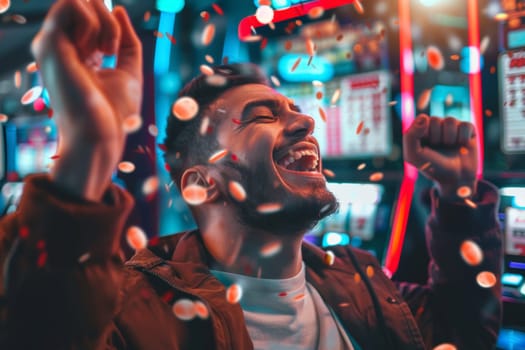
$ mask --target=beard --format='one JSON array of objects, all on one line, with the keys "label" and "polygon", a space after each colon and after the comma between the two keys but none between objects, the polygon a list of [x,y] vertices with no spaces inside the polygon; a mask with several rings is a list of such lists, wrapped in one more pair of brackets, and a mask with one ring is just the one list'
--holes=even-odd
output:
[{"label": "beard", "polygon": [[[237,220],[247,226],[279,234],[295,234],[299,232],[304,233],[314,227],[319,220],[335,212],[338,208],[338,203],[332,192],[328,191],[324,182],[314,182],[306,188],[295,188],[291,190],[280,183],[277,177],[272,179],[267,174],[267,168],[262,165],[258,168],[251,170],[235,162],[227,161],[217,167],[223,178],[223,193],[237,209],[238,215]],[[227,183],[232,180],[241,183],[247,194],[246,200],[240,202],[236,201],[227,191]],[[265,203],[276,203],[282,206],[276,212],[262,213],[257,210],[258,206]]]}]

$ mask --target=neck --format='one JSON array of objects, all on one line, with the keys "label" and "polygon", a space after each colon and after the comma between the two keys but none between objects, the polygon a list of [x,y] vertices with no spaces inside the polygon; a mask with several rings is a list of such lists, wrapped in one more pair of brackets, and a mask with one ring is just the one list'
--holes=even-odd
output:
[{"label": "neck", "polygon": [[212,262],[210,268],[227,272],[268,279],[283,279],[293,277],[300,272],[302,260],[301,246],[304,232],[287,232],[283,234],[276,232],[270,232],[250,227],[231,219],[237,214],[222,205],[218,211],[208,207],[202,217],[206,220],[199,220],[200,216],[196,215],[197,220],[204,244],[211,257]]}]

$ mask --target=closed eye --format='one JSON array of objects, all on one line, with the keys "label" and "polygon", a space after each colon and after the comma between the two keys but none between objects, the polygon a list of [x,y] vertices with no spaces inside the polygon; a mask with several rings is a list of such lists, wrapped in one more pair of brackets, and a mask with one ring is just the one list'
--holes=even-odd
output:
[{"label": "closed eye", "polygon": [[255,116],[251,121],[255,122],[268,123],[273,122],[277,120],[277,116],[271,115],[257,115],[259,116]]}]

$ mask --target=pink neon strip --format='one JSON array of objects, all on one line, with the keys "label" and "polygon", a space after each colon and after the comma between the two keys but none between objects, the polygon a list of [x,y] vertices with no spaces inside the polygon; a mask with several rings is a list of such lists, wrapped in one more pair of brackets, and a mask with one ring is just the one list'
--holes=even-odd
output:
[{"label": "pink neon strip", "polygon": [[[290,7],[280,10],[275,10],[274,13],[273,23],[278,23],[287,20],[307,15],[310,10],[315,7],[321,7],[326,10],[353,3],[356,0],[319,0],[317,1],[294,5]],[[240,22],[238,28],[238,36],[241,41],[245,41],[248,38],[253,35],[252,30],[265,25],[259,22],[255,16],[255,15],[244,17]]]},{"label": "pink neon strip", "polygon": [[[480,69],[475,69],[474,71],[469,73],[469,87],[471,111],[471,119],[474,124],[476,129],[478,150],[478,158],[477,179],[481,178],[483,173],[484,153],[483,117],[482,112],[481,74]],[[480,52],[479,19],[478,0],[468,0],[468,37],[469,47]],[[480,67],[479,61],[475,63],[476,67]]]},{"label": "pink neon strip", "polygon": [[[401,99],[402,129],[404,133],[414,120],[413,64],[413,57],[410,22],[410,0],[399,0],[398,6],[399,18],[400,52]],[[418,170],[406,162],[404,164],[404,174],[398,199],[396,203],[392,231],[388,248],[386,254],[385,263],[385,267],[392,275],[396,272],[398,267],[406,231],[406,228],[415,185],[418,175]]]}]

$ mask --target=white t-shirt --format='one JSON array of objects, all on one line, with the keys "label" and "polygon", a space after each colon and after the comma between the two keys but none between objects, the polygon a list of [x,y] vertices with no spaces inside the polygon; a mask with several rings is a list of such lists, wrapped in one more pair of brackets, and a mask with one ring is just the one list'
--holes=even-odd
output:
[{"label": "white t-shirt", "polygon": [[306,281],[304,263],[301,270],[296,276],[286,279],[263,279],[214,270],[210,271],[226,286],[236,283],[242,288],[242,297],[239,302],[243,310],[248,331],[256,350],[278,349],[287,350],[355,350],[351,342],[342,326],[337,319],[331,312],[315,288]]}]

